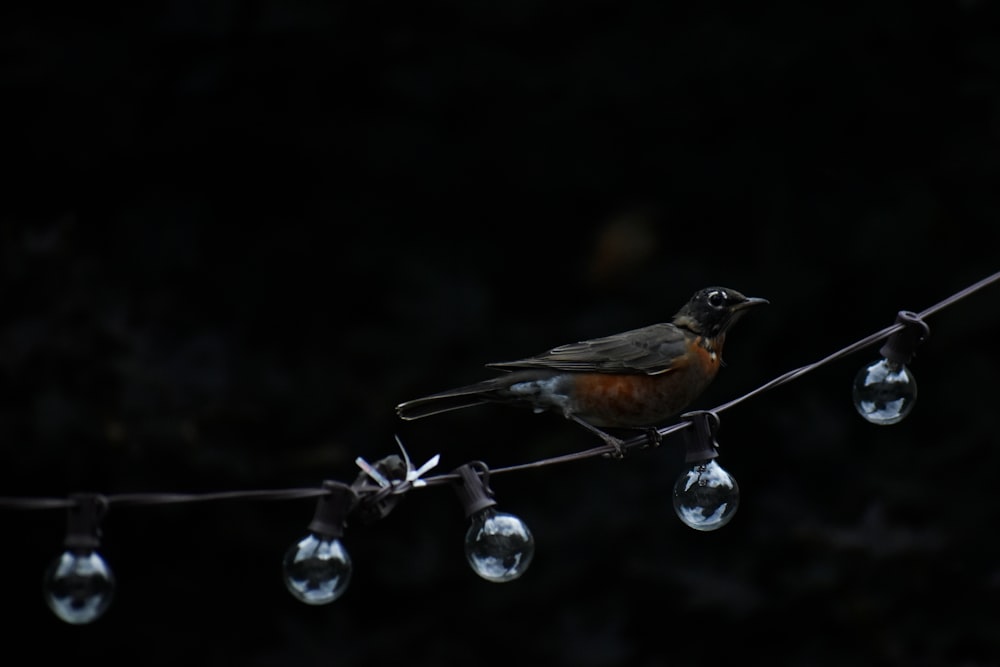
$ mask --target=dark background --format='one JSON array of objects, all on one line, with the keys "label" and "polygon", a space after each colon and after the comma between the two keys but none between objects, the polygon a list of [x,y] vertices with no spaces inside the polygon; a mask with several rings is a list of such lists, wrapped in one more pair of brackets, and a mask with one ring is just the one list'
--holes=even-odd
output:
[{"label": "dark background", "polygon": [[[318,486],[324,479],[353,480],[355,456],[373,461],[396,451],[397,434],[418,464],[439,453],[442,472],[479,458],[496,467],[589,448],[599,441],[559,417],[486,407],[405,424],[394,418],[395,403],[490,375],[482,364],[534,354],[555,345],[666,320],[698,288],[719,283],[772,301],[737,325],[726,349],[727,366],[695,407],[710,408],[893,323],[898,309],[921,310],[998,270],[1000,50],[987,3],[973,0],[917,9],[907,3],[720,5],[631,2],[384,3],[154,2],[115,12],[81,4],[74,12],[39,3],[3,9],[0,81],[4,109],[0,350],[0,496],[63,496],[73,492],[198,492]],[[92,659],[146,664],[341,665],[413,664],[706,665],[751,660],[784,665],[1000,665],[996,406],[1000,286],[991,286],[927,319],[932,333],[910,365],[921,388],[914,414],[893,428],[872,426],[853,413],[849,386],[858,368],[877,358],[878,345],[724,412],[719,437],[723,463],[744,492],[735,520],[718,533],[696,533],[674,517],[669,490],[684,464],[676,441],[618,462],[596,459],[493,478],[500,508],[522,516],[538,539],[535,561],[522,579],[502,586],[481,581],[466,567],[461,550],[465,522],[453,491],[441,486],[413,492],[382,522],[350,525],[344,540],[356,566],[349,592],[330,607],[307,608],[284,591],[279,564],[285,549],[305,533],[315,501],[231,502],[111,509],[101,550],[118,576],[119,590],[108,615],[89,627],[69,627],[50,614],[41,597],[41,572],[62,547],[64,511],[3,511],[4,651],[47,662]]]}]

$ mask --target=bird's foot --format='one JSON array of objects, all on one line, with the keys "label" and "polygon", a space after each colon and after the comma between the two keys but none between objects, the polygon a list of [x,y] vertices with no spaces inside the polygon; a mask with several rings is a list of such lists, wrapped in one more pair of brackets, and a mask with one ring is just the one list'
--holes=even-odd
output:
[{"label": "bird's foot", "polygon": [[603,433],[602,438],[606,444],[612,447],[613,451],[604,454],[604,457],[619,460],[625,459],[626,450],[627,451],[623,440],[607,433]]},{"label": "bird's foot", "polygon": [[613,448],[613,451],[604,454],[605,457],[620,460],[625,458],[626,448],[623,440],[612,435],[574,415],[570,415],[570,419],[576,422],[602,439],[605,444]]},{"label": "bird's foot", "polygon": [[659,431],[656,427],[648,427],[645,432],[648,439],[647,448],[658,448],[662,442],[662,437]]}]

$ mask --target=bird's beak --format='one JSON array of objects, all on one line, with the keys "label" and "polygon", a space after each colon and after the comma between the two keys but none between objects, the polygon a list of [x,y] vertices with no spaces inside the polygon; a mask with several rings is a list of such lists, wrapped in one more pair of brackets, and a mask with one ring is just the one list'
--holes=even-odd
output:
[{"label": "bird's beak", "polygon": [[734,310],[741,310],[757,305],[762,305],[770,303],[767,299],[754,297],[747,297],[746,300],[734,306]]}]

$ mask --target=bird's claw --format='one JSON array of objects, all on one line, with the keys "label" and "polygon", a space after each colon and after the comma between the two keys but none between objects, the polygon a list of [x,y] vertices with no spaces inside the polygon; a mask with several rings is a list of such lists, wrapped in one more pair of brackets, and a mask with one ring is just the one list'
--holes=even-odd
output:
[{"label": "bird's claw", "polygon": [[606,437],[603,438],[606,444],[613,448],[613,451],[609,452],[604,455],[607,458],[611,458],[617,460],[621,460],[625,458],[626,451],[627,451],[623,440],[606,434]]}]

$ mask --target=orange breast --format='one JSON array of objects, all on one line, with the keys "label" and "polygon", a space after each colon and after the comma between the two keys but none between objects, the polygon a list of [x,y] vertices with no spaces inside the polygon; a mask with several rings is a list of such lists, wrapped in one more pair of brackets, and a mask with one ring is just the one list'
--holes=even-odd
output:
[{"label": "orange breast", "polygon": [[577,415],[594,425],[602,427],[639,427],[657,425],[684,410],[704,391],[714,378],[720,365],[720,357],[699,344],[694,346],[688,356],[670,370],[657,375],[590,373],[578,375],[574,383],[574,394],[572,400]]}]

